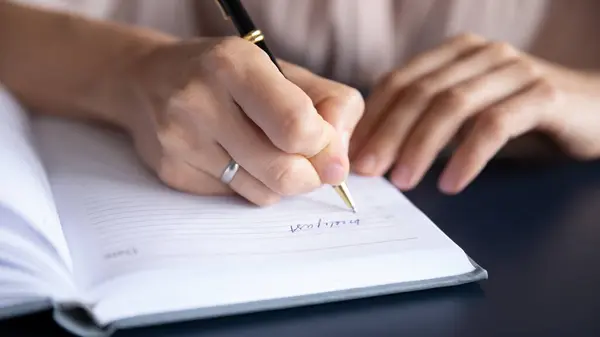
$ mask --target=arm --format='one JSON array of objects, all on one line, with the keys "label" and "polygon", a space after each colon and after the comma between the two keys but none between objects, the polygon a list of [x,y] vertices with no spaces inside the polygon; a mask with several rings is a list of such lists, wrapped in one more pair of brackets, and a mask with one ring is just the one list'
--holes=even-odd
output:
[{"label": "arm", "polygon": [[87,19],[73,15],[14,4],[7,1],[0,1],[0,81],[21,100],[24,105],[38,113],[45,113],[91,120],[123,126],[126,111],[135,106],[134,97],[129,86],[123,81],[121,69],[126,65],[158,44],[174,39],[153,31]]},{"label": "arm", "polygon": [[[100,22],[66,14],[10,4],[0,1],[0,79],[28,108],[37,112],[112,124],[128,132],[141,159],[170,187],[200,194],[228,193],[233,190],[256,204],[274,203],[281,195],[292,195],[309,191],[323,184],[338,185],[348,173],[348,160],[342,132],[352,130],[362,111],[362,98],[355,90],[294,67],[289,67],[289,80],[281,74],[262,50],[238,37],[206,38],[184,41],[157,33],[122,25]],[[223,184],[220,179],[223,169],[233,157],[243,168],[231,184]],[[329,121],[338,119],[337,131]]]}]

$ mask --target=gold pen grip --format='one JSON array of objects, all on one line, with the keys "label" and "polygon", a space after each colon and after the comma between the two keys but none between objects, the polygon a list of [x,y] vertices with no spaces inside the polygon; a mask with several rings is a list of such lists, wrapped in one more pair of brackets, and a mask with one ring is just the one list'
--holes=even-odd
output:
[{"label": "gold pen grip", "polygon": [[256,44],[256,43],[264,40],[264,36],[262,32],[259,30],[254,30],[244,36],[243,38],[248,41],[254,44]]}]

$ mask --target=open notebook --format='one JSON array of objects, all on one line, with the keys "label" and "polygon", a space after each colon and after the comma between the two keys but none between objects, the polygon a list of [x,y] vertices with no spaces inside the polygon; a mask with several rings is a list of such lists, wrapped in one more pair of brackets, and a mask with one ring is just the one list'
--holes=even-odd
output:
[{"label": "open notebook", "polygon": [[460,284],[484,279],[488,275],[385,179],[351,176],[347,182],[360,209],[356,214],[349,212],[332,188],[326,187],[309,194],[287,199],[272,207],[258,208],[234,197],[200,197],[177,192],[163,185],[140,164],[127,139],[119,134],[71,121],[49,118],[31,120],[6,91],[0,91],[0,290],[0,318],[51,308],[58,324],[78,335],[106,335],[121,328],[303,305]]}]

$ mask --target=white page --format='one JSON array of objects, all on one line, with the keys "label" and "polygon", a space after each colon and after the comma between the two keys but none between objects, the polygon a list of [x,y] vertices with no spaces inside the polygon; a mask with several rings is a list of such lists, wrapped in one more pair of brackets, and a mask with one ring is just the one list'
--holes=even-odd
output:
[{"label": "white page", "polygon": [[[71,278],[70,274],[49,248],[47,242],[41,237],[35,236],[33,231],[27,231],[27,224],[19,217],[0,205],[0,218],[7,221],[0,226],[0,284],[11,284],[33,294],[42,293],[48,298],[59,299],[75,297],[77,292]],[[1,286],[0,299],[4,297],[5,287]]]},{"label": "white page", "polygon": [[[50,256],[37,249],[32,242],[10,231],[0,228],[0,299],[13,296],[19,293],[33,295],[42,295],[48,298],[59,299],[72,298],[76,292],[73,287],[67,275],[61,273],[57,273],[55,269],[56,261]],[[19,289],[18,293],[15,289]]]},{"label": "white page", "polygon": [[[357,215],[348,210],[330,187],[324,187],[310,194],[289,199],[269,208],[257,208],[238,198],[199,197],[177,192],[161,184],[141,165],[126,138],[120,135],[65,121],[47,119],[36,122],[36,129],[67,238],[73,254],[75,273],[80,284],[93,292],[92,300],[103,299],[96,309],[111,308],[97,314],[107,319],[155,310],[222,304],[304,294],[350,286],[367,286],[379,282],[405,281],[461,274],[473,269],[464,253],[393,187],[383,179],[351,177],[348,183],[359,209]],[[319,282],[304,282],[300,287],[288,282],[299,273],[320,273]],[[244,282],[255,285],[251,292],[236,286],[243,274]],[[278,285],[258,288],[267,275],[270,280],[279,279]],[[175,296],[178,289],[197,290],[184,296]],[[340,282],[335,279],[351,273],[354,279]],[[210,286],[228,290],[223,292],[207,291]],[[359,267],[371,272],[354,276]],[[183,272],[181,278],[172,276]]]},{"label": "white page", "polygon": [[51,267],[63,277],[68,274],[71,263],[68,248],[62,230],[45,172],[35,148],[30,129],[29,117],[13,96],[0,85],[0,228],[9,230],[14,233],[18,233],[23,239],[29,239],[37,244],[30,247],[37,251],[28,252],[33,256],[37,253],[42,252],[55,262]]}]

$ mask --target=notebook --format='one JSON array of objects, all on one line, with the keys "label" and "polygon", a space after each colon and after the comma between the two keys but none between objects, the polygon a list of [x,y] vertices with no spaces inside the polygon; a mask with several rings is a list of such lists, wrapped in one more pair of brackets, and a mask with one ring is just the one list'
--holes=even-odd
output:
[{"label": "notebook", "polygon": [[276,205],[260,208],[237,197],[205,197],[178,192],[164,185],[140,163],[128,139],[115,131],[70,120],[48,117],[31,117],[6,90],[1,90],[0,98],[0,319],[50,309],[57,324],[79,336],[107,336],[118,329],[300,306],[455,285],[487,279],[487,271],[475,262],[402,194],[383,178],[349,177],[348,184],[358,207],[358,213],[349,211],[331,187],[326,186],[308,194],[284,199]]}]

